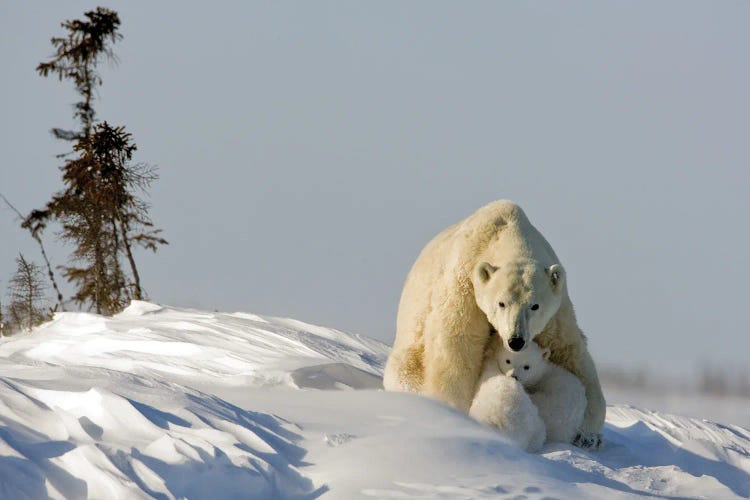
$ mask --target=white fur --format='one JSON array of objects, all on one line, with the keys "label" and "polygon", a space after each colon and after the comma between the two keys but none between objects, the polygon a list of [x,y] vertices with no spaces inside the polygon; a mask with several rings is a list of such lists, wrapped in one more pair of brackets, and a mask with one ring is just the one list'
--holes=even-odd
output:
[{"label": "white fur", "polygon": [[546,441],[572,443],[582,423],[587,403],[584,387],[576,377],[566,370],[548,361],[549,350],[540,348],[535,342],[531,342],[526,348],[519,352],[512,352],[501,345],[497,345],[497,355],[486,359],[485,363],[491,365],[497,363],[498,368],[507,378],[514,377],[523,385],[537,409],[546,429]]},{"label": "white fur", "polygon": [[496,427],[515,444],[526,451],[534,452],[539,450],[545,441],[545,425],[538,412],[537,408],[526,393],[523,387],[516,381],[497,372],[494,376],[482,376],[485,380],[480,384],[473,402],[469,410],[469,415],[481,422]]},{"label": "white fur", "polygon": [[481,208],[465,219],[441,232],[426,245],[415,262],[405,282],[398,311],[396,339],[384,373],[385,390],[417,392],[437,398],[465,411],[469,409],[475,395],[491,325],[507,344],[512,335],[522,335],[526,343],[534,340],[551,350],[551,360],[579,378],[585,387],[588,406],[580,429],[583,442],[596,443],[603,425],[606,406],[595,367],[586,345],[586,340],[578,326],[567,288],[567,276],[552,248],[542,235],[530,222],[520,207],[509,201],[496,201]]}]

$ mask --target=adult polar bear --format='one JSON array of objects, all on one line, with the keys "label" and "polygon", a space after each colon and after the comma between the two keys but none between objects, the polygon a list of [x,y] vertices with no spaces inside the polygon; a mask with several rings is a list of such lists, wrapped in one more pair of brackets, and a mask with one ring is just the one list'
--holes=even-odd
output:
[{"label": "adult polar bear", "polygon": [[533,339],[542,347],[551,349],[550,360],[577,376],[586,388],[587,405],[583,423],[575,442],[582,447],[596,447],[600,442],[606,407],[594,363],[586,347],[586,338],[578,327],[563,270],[551,246],[529,221],[521,208],[511,201],[501,200],[486,205],[462,221],[444,230],[426,245],[414,264],[406,280],[400,301],[395,342],[385,369],[384,386],[386,390],[418,392],[444,401],[467,412],[474,396],[488,338],[495,330],[511,350],[520,351]]}]

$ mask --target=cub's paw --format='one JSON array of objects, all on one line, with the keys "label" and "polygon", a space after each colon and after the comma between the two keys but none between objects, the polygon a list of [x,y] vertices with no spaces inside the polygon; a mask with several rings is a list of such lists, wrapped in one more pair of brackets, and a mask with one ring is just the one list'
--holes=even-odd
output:
[{"label": "cub's paw", "polygon": [[573,440],[572,444],[576,446],[586,450],[595,451],[599,449],[602,443],[602,435],[593,433],[583,432],[579,432]]}]

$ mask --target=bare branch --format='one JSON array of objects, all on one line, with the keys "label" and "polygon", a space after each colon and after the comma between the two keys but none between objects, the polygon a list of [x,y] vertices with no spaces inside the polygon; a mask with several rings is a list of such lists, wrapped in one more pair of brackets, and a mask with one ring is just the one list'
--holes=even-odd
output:
[{"label": "bare branch", "polygon": [[38,243],[41,253],[46,265],[48,273],[48,277],[56,293],[56,297],[61,312],[65,310],[63,296],[57,284],[54,272],[51,264],[46,252],[41,236],[30,227],[26,227],[23,223],[26,219],[15,206],[13,206],[7,198],[0,192],[0,197],[9,208],[14,211],[22,222],[22,227],[28,229],[33,239]]}]

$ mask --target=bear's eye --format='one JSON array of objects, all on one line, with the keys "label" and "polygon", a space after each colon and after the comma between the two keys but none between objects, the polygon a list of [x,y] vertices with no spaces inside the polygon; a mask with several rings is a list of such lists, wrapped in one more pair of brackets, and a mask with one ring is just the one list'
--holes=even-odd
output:
[{"label": "bear's eye", "polygon": [[539,304],[534,304],[531,306],[531,310],[535,311],[539,309]]},{"label": "bear's eye", "polygon": [[505,303],[503,302],[499,302],[499,304],[498,304],[500,308],[504,308],[505,307]]},{"label": "bear's eye", "polygon": [[530,366],[529,368],[529,365],[525,365],[523,368],[525,369],[523,370],[529,370]]},{"label": "bear's eye", "polygon": [[504,360],[506,361],[506,364],[511,364],[511,361],[508,359]]}]

